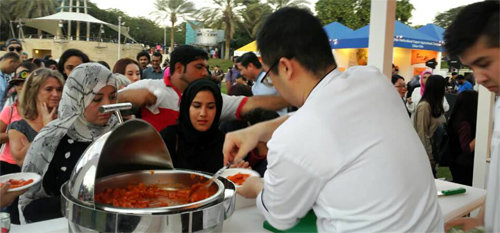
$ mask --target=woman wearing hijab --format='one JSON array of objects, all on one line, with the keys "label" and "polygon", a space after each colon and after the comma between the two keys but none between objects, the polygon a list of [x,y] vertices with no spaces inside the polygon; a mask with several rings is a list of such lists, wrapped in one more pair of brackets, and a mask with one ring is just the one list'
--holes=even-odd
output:
[{"label": "woman wearing hijab", "polygon": [[207,79],[201,79],[191,83],[183,93],[180,104],[178,123],[165,129],[160,133],[168,148],[175,168],[182,168],[214,173],[223,166],[223,159],[222,148],[225,135],[219,129],[219,120],[222,108],[222,99],[220,90],[215,83]]},{"label": "woman wearing hijab", "polygon": [[34,172],[42,175],[42,181],[35,185],[20,197],[19,203],[21,222],[26,223],[61,217],[60,204],[60,186],[69,179],[74,166],[85,150],[93,141],[116,126],[118,122],[115,116],[109,113],[99,113],[98,108],[103,105],[116,103],[116,94],[117,86],[115,76],[105,67],[97,63],[87,63],[78,66],[70,74],[65,84],[58,110],[58,119],[51,122],[39,132],[28,151],[22,168],[22,172]]},{"label": "woman wearing hijab", "polygon": [[[432,74],[430,71],[423,71],[420,76],[420,87],[416,87],[413,91],[411,95],[411,98],[408,98],[406,103],[407,109],[411,114],[412,119],[413,118],[417,106],[424,93],[425,89],[425,86],[428,79]],[[447,98],[443,98],[443,108],[446,113],[449,109],[449,105],[446,99]]]},{"label": "woman wearing hijab", "polygon": [[432,137],[438,126],[446,122],[444,115],[445,112],[442,104],[444,96],[446,81],[442,76],[437,75],[433,75],[428,78],[425,91],[420,101],[417,106],[414,114],[413,123],[417,133],[427,153],[434,176],[436,178],[435,167],[436,164],[434,156],[432,152]]}]

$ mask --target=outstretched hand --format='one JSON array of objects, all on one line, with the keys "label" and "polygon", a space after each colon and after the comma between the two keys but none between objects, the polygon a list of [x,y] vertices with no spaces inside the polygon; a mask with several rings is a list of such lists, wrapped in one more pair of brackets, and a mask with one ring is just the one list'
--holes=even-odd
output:
[{"label": "outstretched hand", "polygon": [[223,148],[224,160],[224,165],[226,165],[230,162],[243,160],[248,153],[255,148],[259,141],[259,137],[257,133],[253,132],[254,127],[251,127],[231,132],[226,135]]}]

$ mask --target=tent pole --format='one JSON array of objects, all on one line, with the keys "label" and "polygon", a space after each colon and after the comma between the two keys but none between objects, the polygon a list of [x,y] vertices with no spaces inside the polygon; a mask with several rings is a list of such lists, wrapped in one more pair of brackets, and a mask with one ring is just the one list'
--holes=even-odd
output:
[{"label": "tent pole", "polygon": [[[86,33],[86,40],[89,41],[90,37],[89,39],[90,35],[90,24],[91,23],[87,22]],[[87,7],[87,0],[84,0],[84,13],[87,14],[88,14]]]},{"label": "tent pole", "polygon": [[[71,38],[71,21],[68,21],[68,40],[72,39]],[[70,0],[69,7],[69,12],[73,12],[72,11],[73,0]]]},{"label": "tent pole", "polygon": [[15,32],[13,27],[12,20],[10,22],[10,27],[12,35],[12,38],[15,38]]},{"label": "tent pole", "polygon": [[[76,31],[76,40],[80,40],[80,22],[78,21],[76,21],[77,26]],[[79,13],[80,13],[80,0],[76,0],[76,12]]]}]

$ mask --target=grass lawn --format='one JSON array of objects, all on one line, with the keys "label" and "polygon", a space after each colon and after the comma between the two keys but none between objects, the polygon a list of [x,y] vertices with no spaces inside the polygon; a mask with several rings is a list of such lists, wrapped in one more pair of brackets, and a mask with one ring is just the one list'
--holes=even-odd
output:
[{"label": "grass lawn", "polygon": [[438,167],[437,172],[437,177],[440,178],[445,178],[445,180],[450,181],[452,180],[452,177],[449,167]]},{"label": "grass lawn", "polygon": [[223,80],[221,83],[221,92],[225,94],[227,94],[227,89],[225,81]]}]

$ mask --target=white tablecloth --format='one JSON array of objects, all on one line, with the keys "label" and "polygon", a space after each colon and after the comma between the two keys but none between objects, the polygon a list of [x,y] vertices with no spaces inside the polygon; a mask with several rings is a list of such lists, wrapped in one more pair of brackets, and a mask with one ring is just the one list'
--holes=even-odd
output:
[{"label": "white tablecloth", "polygon": [[[445,222],[464,215],[483,205],[486,197],[486,190],[458,184],[440,180],[435,180],[437,190],[447,190],[462,187],[466,188],[466,193],[450,196],[443,196],[438,198],[439,204],[443,213]],[[233,215],[223,223],[223,232],[268,232],[263,227],[264,218],[250,200],[244,200],[238,196],[237,199],[237,208]],[[41,233],[65,233],[69,231],[66,218],[59,218],[51,220],[23,225],[11,225],[11,233],[25,232],[30,233],[36,232]]]}]

